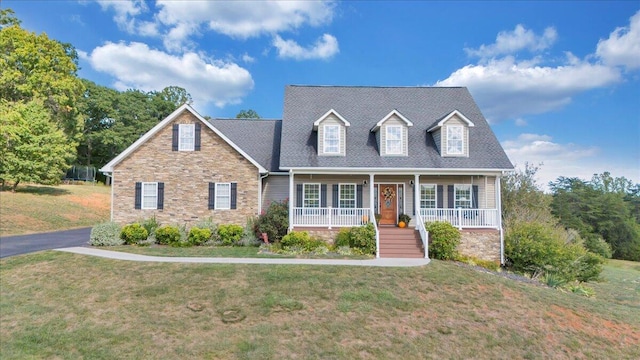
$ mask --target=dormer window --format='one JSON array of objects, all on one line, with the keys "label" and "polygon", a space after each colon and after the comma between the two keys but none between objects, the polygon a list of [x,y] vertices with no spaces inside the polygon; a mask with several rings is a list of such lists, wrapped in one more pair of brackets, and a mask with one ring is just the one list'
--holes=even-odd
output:
[{"label": "dormer window", "polygon": [[463,132],[464,128],[460,125],[450,125],[446,127],[447,129],[447,154],[452,155],[464,155],[464,149],[463,145],[464,137]]},{"label": "dormer window", "polygon": [[340,125],[324,125],[324,144],[323,148],[325,154],[340,154]]},{"label": "dormer window", "polygon": [[386,128],[386,153],[390,155],[401,155],[403,152],[403,146],[402,139],[403,141],[402,132],[402,126],[398,125],[387,125]]}]

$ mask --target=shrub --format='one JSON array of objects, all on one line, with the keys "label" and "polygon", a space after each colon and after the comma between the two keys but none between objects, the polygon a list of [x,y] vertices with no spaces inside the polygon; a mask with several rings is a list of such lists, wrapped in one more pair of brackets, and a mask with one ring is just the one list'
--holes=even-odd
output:
[{"label": "shrub", "polygon": [[179,231],[178,227],[165,225],[167,226],[162,226],[156,229],[155,233],[156,241],[159,244],[164,245],[168,245],[174,243],[179,243],[181,238],[180,229]]},{"label": "shrub", "polygon": [[135,244],[147,239],[149,233],[140,223],[135,223],[124,226],[120,234],[120,238],[124,241],[124,243],[128,245]]},{"label": "shrub", "polygon": [[350,229],[348,228],[341,228],[336,237],[334,242],[334,246],[337,248],[341,247],[350,246]]},{"label": "shrub", "polygon": [[210,241],[214,241],[218,240],[217,237],[217,225],[212,221],[214,220],[210,217],[208,218],[199,220],[194,226],[201,229],[209,229],[209,230],[211,234]]},{"label": "shrub", "polygon": [[146,229],[148,233],[148,237],[154,236],[155,232],[155,231],[160,225],[155,216],[154,214],[153,216],[142,221],[142,226]]},{"label": "shrub", "polygon": [[203,244],[208,241],[211,237],[211,231],[207,228],[203,228],[193,227],[189,230],[188,237],[188,242],[194,246],[198,246]]},{"label": "shrub", "polygon": [[233,245],[239,242],[243,235],[244,230],[241,225],[231,224],[227,224],[223,225],[218,225],[217,232],[220,242],[224,245],[228,246]]},{"label": "shrub", "polygon": [[105,222],[96,225],[92,228],[90,236],[89,243],[94,246],[113,246],[122,245],[124,241],[120,238],[121,226],[114,222]]},{"label": "shrub", "polygon": [[287,250],[293,250],[298,249],[297,252],[314,252],[319,248],[324,246],[326,249],[327,245],[322,239],[314,238],[309,236],[308,232],[304,231],[300,232],[295,231],[291,231],[281,239],[280,244]]},{"label": "shrub", "polygon": [[242,238],[240,240],[237,244],[239,246],[259,246],[262,242],[257,236],[254,230],[256,218],[252,217],[248,217],[243,232]]},{"label": "shrub", "polygon": [[499,262],[495,261],[485,260],[481,259],[471,256],[459,255],[455,260],[474,266],[479,266],[489,270],[496,271],[500,271],[500,266]]},{"label": "shrub", "polygon": [[434,258],[444,260],[452,260],[458,257],[457,247],[460,241],[460,234],[459,230],[447,222],[432,222],[426,224],[426,229],[429,233],[430,240],[429,249]]},{"label": "shrub", "polygon": [[589,251],[593,253],[601,256],[606,259],[610,259],[612,256],[612,250],[611,245],[606,242],[602,237],[596,234],[588,234],[584,239],[584,247]]},{"label": "shrub", "polygon": [[593,253],[588,251],[584,251],[584,253],[578,257],[577,261],[576,270],[576,280],[583,282],[599,280],[601,272],[603,271],[603,266],[606,261],[602,256]]},{"label": "shrub", "polygon": [[271,203],[267,210],[257,218],[254,224],[254,232],[258,238],[262,232],[268,234],[269,241],[274,242],[278,241],[287,234],[289,224],[288,213],[288,201],[281,202],[275,202]]},{"label": "shrub", "polygon": [[349,244],[351,248],[358,249],[363,254],[367,254],[367,255],[376,253],[376,235],[374,225],[371,223],[366,224],[366,225],[358,227],[352,227],[350,231],[350,239]]}]

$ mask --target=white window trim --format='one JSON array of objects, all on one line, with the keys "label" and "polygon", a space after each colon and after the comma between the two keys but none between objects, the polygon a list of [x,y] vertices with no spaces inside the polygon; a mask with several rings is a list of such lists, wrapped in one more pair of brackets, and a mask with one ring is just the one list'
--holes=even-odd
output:
[{"label": "white window trim", "polygon": [[420,186],[420,202],[419,204],[420,208],[423,208],[422,205],[423,200],[422,195],[422,188],[423,186],[428,187],[433,187],[434,191],[434,201],[435,207],[433,208],[437,209],[439,204],[438,203],[437,184],[421,183]]},{"label": "white window trim", "polygon": [[[338,204],[333,204],[334,207],[342,208],[344,207],[340,206],[341,200],[353,200],[353,202],[354,206],[351,208],[357,208],[357,184],[353,183],[339,183],[338,186]],[[351,199],[342,199],[342,187],[346,185],[351,186],[353,186],[353,198]],[[346,207],[343,209],[352,209]]]},{"label": "white window trim", "polygon": [[[454,184],[454,199],[453,197],[454,204],[454,208],[458,208],[460,206],[456,206],[457,198],[457,193],[459,189],[461,190],[463,189],[469,193],[469,199],[464,201],[467,202],[467,200],[469,205],[468,209],[473,207],[473,189],[471,184]],[[467,207],[463,207],[461,208],[465,208]]]},{"label": "white window trim", "polygon": [[[141,209],[157,209],[158,199],[158,183],[156,182],[142,182],[141,187]],[[155,188],[155,202],[154,206],[145,206],[145,187],[149,186],[154,184]]]},{"label": "white window trim", "polygon": [[[341,143],[341,132],[340,125],[334,124],[325,124],[323,127],[323,153],[328,154],[338,154],[340,153]],[[331,127],[332,128],[336,128],[337,130],[337,137],[338,143],[336,149],[336,151],[328,151],[327,148],[327,140],[332,140],[327,138],[327,129]]]},{"label": "white window trim", "polygon": [[[215,206],[214,206],[216,210],[230,210],[231,208],[231,183],[216,183],[215,186]],[[228,202],[229,205],[227,207],[223,207],[219,204],[218,199],[223,197],[227,197],[228,196],[229,201]],[[226,185],[228,189],[228,195],[227,195],[221,196],[220,187]]]},{"label": "white window trim", "polygon": [[[403,131],[403,127],[400,125],[387,125],[385,129],[386,134],[385,143],[385,150],[386,154],[391,155],[402,155],[403,153],[404,146]],[[396,128],[400,130],[399,145],[399,151],[390,151],[389,144],[390,139],[389,137],[390,129],[396,129]],[[395,138],[394,141],[396,141]]]},{"label": "white window trim", "polygon": [[[321,207],[321,201],[322,197],[321,192],[322,192],[322,188],[320,183],[304,183],[303,185],[302,198],[302,207],[305,208],[310,208],[312,209]],[[307,186],[317,186],[318,190],[318,197],[317,199],[318,205],[317,207],[309,206],[305,206],[306,200],[307,200],[306,195],[306,190]],[[314,200],[316,199],[311,199]]]},{"label": "white window trim", "polygon": [[[195,124],[179,124],[178,145],[178,150],[181,151],[194,151],[195,149]],[[184,144],[183,141],[184,135],[183,137],[183,132],[187,127],[192,129],[191,130],[191,134],[192,134],[190,146],[187,146],[187,144]]]},{"label": "white window trim", "polygon": [[[452,155],[464,155],[464,150],[465,146],[464,141],[464,126],[460,125],[450,125],[445,128],[447,128],[447,132],[446,147],[447,154]],[[460,143],[460,151],[450,151],[450,149],[449,142],[453,140],[450,139],[450,132],[454,129],[459,129],[460,133],[460,139],[455,139],[455,141],[459,141]]]}]

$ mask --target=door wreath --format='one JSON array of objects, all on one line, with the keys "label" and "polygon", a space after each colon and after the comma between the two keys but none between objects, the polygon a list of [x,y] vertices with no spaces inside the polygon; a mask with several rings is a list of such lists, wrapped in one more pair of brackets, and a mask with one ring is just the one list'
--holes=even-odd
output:
[{"label": "door wreath", "polygon": [[395,192],[393,188],[388,186],[383,189],[383,195],[385,203],[385,205],[387,208],[391,207],[391,203],[395,196]]}]

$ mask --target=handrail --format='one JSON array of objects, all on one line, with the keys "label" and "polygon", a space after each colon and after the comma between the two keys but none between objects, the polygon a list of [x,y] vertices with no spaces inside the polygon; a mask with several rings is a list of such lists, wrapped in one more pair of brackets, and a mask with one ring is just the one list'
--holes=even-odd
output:
[{"label": "handrail", "polygon": [[425,258],[429,258],[428,243],[428,232],[427,232],[425,227],[425,223],[420,213],[420,211],[419,210],[416,214],[416,228],[419,232],[423,245],[424,248]]},{"label": "handrail", "polygon": [[445,221],[460,229],[465,228],[499,228],[499,213],[497,209],[482,209],[444,208],[421,208],[419,212],[425,222],[441,221]]},{"label": "handrail", "polygon": [[377,219],[375,217],[374,211],[370,209],[370,220],[373,224],[375,229],[376,243],[376,258],[380,258],[380,235],[377,223]]}]

